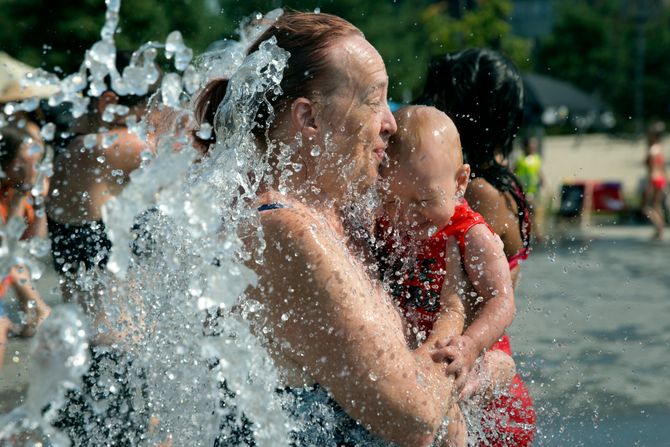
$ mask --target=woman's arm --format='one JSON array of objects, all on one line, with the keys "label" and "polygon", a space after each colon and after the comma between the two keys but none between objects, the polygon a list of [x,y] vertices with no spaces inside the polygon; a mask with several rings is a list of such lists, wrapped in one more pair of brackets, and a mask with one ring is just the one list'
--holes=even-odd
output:
[{"label": "woman's arm", "polygon": [[[347,413],[384,439],[403,445],[429,445],[453,402],[453,377],[446,376],[443,365],[409,350],[404,340],[402,322],[390,299],[367,277],[364,271],[330,229],[308,211],[290,208],[264,213],[261,220],[268,243],[265,253],[265,268],[260,272],[263,293],[274,337],[284,342],[282,352],[304,368],[316,382],[327,388]],[[461,332],[463,323],[454,323],[454,335]]]}]

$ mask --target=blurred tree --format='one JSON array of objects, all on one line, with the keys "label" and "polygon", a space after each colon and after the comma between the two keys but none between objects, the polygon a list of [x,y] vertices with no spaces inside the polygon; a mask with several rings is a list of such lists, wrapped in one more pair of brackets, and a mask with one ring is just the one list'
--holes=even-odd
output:
[{"label": "blurred tree", "polygon": [[[526,66],[529,46],[525,40],[513,37],[506,19],[511,11],[509,0],[491,0],[474,2],[475,6],[456,19],[449,16],[447,2],[431,0],[397,0],[391,1],[357,0],[127,0],[122,2],[120,28],[115,40],[119,49],[131,50],[148,40],[164,40],[168,33],[175,29],[181,30],[187,43],[198,53],[217,39],[234,37],[241,20],[255,12],[263,12],[286,5],[297,10],[319,10],[344,17],[360,28],[386,61],[390,79],[390,96],[396,100],[409,100],[421,89],[427,64],[431,55],[461,49],[467,46],[486,46],[500,49],[519,65]],[[82,61],[84,51],[99,39],[105,9],[103,0],[0,0],[0,48],[22,61],[51,70],[57,66],[67,73],[74,71]]]},{"label": "blurred tree", "polygon": [[511,27],[508,21],[512,11],[512,3],[508,0],[477,0],[474,8],[464,11],[460,18],[454,18],[448,14],[448,6],[446,2],[440,2],[431,5],[424,10],[421,18],[429,36],[431,52],[437,54],[456,51],[471,47],[482,47],[491,48],[504,54],[521,69],[526,69],[530,67],[530,54],[532,43],[529,39],[522,38],[511,34]]},{"label": "blurred tree", "polygon": [[[571,82],[587,91],[596,92],[612,106],[620,124],[630,130],[635,112],[635,78],[636,70],[644,75],[641,83],[642,113],[646,119],[658,118],[667,120],[670,110],[670,65],[667,58],[670,53],[670,10],[659,1],[647,1],[603,0],[597,1],[578,0],[569,3],[557,1],[557,16],[553,32],[540,42],[535,69]],[[642,54],[640,54],[640,37],[642,41]]]},{"label": "blurred tree", "polygon": [[[100,31],[104,21],[105,5],[103,0],[51,0],[47,2],[40,0],[0,0],[0,48],[16,58],[34,66],[39,66],[52,70],[57,67],[68,73],[76,70],[83,59],[83,52],[100,38]],[[216,3],[208,0],[135,0],[122,2],[119,32],[115,37],[118,49],[133,50],[147,40],[164,40],[170,31],[180,29],[187,43],[197,51],[203,49],[211,41],[212,36],[223,32],[230,24],[217,15]]]}]

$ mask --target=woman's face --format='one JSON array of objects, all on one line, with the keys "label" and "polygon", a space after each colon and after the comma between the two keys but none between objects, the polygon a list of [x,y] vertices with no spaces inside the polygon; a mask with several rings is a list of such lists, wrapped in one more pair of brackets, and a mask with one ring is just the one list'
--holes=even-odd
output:
[{"label": "woman's face", "polygon": [[388,77],[381,57],[371,44],[362,37],[354,35],[342,39],[335,43],[330,56],[335,66],[334,74],[337,85],[333,93],[323,100],[319,126],[320,158],[317,162],[321,179],[334,178],[341,193],[355,194],[369,190],[376,182],[380,164],[383,160],[389,139],[397,130],[396,122],[387,104]]}]

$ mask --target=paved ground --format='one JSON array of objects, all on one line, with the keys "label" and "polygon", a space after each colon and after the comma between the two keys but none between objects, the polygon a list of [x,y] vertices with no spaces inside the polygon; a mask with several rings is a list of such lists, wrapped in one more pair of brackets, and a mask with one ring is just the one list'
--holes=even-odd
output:
[{"label": "paved ground", "polygon": [[667,378],[667,367],[670,356],[670,237],[660,243],[649,241],[652,230],[647,226],[604,226],[581,229],[576,227],[564,228],[564,237],[555,243],[550,239],[536,249],[522,269],[522,279],[516,294],[517,316],[510,332],[517,364],[526,376],[538,409],[539,433],[537,446],[653,446],[670,445],[670,429],[666,421],[670,418],[670,383]]}]

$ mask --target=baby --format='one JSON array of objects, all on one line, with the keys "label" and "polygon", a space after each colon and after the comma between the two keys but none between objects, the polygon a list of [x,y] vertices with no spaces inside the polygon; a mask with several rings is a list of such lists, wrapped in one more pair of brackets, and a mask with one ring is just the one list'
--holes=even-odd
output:
[{"label": "baby", "polygon": [[[514,318],[515,310],[512,282],[502,243],[479,214],[471,210],[463,197],[470,175],[470,168],[463,161],[459,135],[453,122],[443,113],[432,107],[409,106],[395,112],[398,129],[388,148],[389,164],[382,173],[388,183],[388,195],[385,199],[385,216],[377,229],[385,247],[381,263],[393,293],[407,320],[411,335],[418,348],[428,350],[435,361],[450,361],[446,372],[456,374],[458,387],[462,387],[477,358],[501,337]],[[449,320],[440,304],[440,295],[445,278],[445,267],[447,263],[460,262],[470,283],[464,285],[466,316],[466,329],[462,335],[449,338],[441,335],[441,320]],[[500,386],[509,382],[514,374],[514,362],[500,351],[491,351],[484,357],[483,364],[507,364],[507,368],[494,368],[492,380]],[[456,238],[461,253],[447,253],[446,242],[449,237]],[[415,253],[407,255],[407,247],[415,247]],[[473,383],[469,378],[468,385],[476,387]],[[472,393],[473,388],[461,393]],[[411,268],[406,266],[411,258]]]}]

